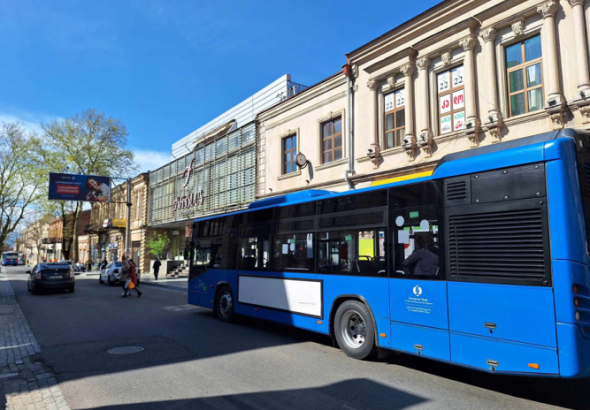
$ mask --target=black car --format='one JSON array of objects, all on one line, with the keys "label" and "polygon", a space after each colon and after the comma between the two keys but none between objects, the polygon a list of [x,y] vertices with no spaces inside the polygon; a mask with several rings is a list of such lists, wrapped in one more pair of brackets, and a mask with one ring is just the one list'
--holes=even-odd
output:
[{"label": "black car", "polygon": [[75,279],[74,274],[71,268],[67,263],[41,263],[35,266],[32,271],[26,271],[29,275],[27,286],[28,286],[28,290],[34,294],[38,294],[40,290],[47,289],[67,289],[71,293],[73,293],[75,289]]}]

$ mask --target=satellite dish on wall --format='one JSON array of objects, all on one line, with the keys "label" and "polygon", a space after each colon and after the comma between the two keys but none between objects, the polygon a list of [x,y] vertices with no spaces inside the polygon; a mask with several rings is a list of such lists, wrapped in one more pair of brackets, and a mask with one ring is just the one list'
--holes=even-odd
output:
[{"label": "satellite dish on wall", "polygon": [[307,166],[308,162],[306,156],[302,153],[301,152],[297,154],[295,160],[296,164],[300,169],[304,169]]}]

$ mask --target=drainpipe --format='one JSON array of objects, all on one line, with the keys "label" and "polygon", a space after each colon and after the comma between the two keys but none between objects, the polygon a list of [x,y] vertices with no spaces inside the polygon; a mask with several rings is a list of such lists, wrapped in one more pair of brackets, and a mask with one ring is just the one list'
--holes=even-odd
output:
[{"label": "drainpipe", "polygon": [[343,71],[347,78],[346,83],[347,111],[347,124],[346,128],[347,150],[348,161],[347,164],[347,168],[345,171],[344,179],[349,185],[349,189],[354,189],[354,183],[350,179],[350,175],[354,173],[354,164],[352,146],[352,118],[353,114],[351,110],[351,80],[352,72],[350,62],[343,66]]}]

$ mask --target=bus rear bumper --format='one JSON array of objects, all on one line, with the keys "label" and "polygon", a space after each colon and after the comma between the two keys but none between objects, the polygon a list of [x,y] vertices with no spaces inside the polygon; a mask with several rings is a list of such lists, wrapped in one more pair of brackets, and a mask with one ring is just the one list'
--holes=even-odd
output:
[{"label": "bus rear bumper", "polygon": [[590,376],[590,341],[584,337],[580,328],[576,325],[568,323],[559,323],[558,321],[557,326],[558,350],[559,356],[560,376],[563,378],[578,378]]}]

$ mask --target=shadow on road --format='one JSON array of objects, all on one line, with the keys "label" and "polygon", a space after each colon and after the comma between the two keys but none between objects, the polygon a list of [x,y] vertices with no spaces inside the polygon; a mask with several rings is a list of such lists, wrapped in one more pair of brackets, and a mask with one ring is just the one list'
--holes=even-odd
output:
[{"label": "shadow on road", "polygon": [[[234,323],[224,323],[217,320],[211,311],[185,304],[186,296],[177,292],[160,290],[146,293],[149,299],[121,299],[119,290],[97,285],[92,279],[78,281],[82,285],[75,294],[59,293],[29,298],[22,282],[11,280],[19,302],[35,335],[42,345],[42,352],[31,359],[50,365],[60,383],[98,376],[210,358],[267,348],[311,342],[332,348],[332,341],[328,337],[288,326],[245,317],[240,318]],[[320,387],[227,395],[195,399],[160,401],[102,407],[98,409],[242,409],[275,408],[310,409],[316,408],[381,409],[404,409],[429,400],[364,378],[358,378]],[[408,355],[388,352],[378,361],[389,365],[391,372],[396,372],[396,365],[480,388],[528,400],[575,409],[590,409],[589,379],[573,380],[548,379],[494,375]],[[106,353],[111,347],[140,345],[146,349],[143,353],[125,356],[113,356]],[[199,385],[196,381],[194,393],[199,393]],[[70,338],[62,337],[60,333],[71,334]],[[48,322],[54,329],[46,330]]]},{"label": "shadow on road", "polygon": [[173,400],[127,404],[119,404],[111,406],[93,407],[91,409],[105,410],[109,409],[138,410],[175,409],[173,410],[192,409],[229,410],[272,409],[308,410],[315,409],[346,409],[350,410],[363,409],[377,409],[400,410],[407,409],[429,400],[367,379],[353,379],[337,383],[319,387],[300,389],[271,391],[217,396],[195,399]]}]

